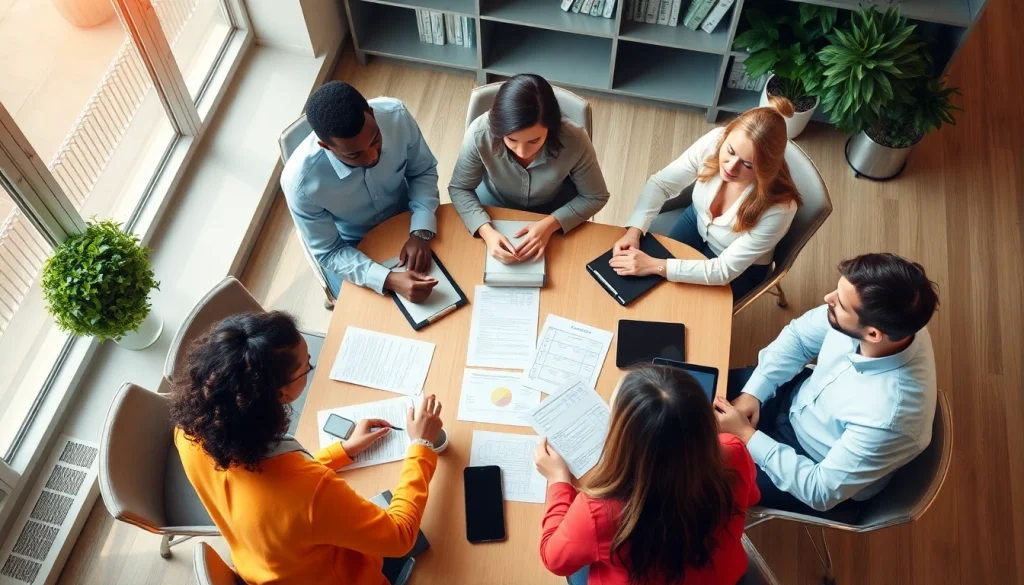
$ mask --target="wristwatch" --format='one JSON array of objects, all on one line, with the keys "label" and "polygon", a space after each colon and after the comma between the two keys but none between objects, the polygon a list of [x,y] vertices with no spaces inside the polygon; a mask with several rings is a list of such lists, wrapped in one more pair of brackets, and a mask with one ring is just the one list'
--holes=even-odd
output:
[{"label": "wristwatch", "polygon": [[435,237],[435,233],[429,230],[422,229],[411,232],[411,235],[415,236],[427,242],[431,241]]}]

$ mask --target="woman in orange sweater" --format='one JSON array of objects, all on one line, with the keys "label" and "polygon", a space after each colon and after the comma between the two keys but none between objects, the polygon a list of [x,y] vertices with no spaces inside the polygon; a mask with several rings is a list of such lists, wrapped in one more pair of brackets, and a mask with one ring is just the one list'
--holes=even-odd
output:
[{"label": "woman in orange sweater", "polygon": [[612,396],[609,429],[602,455],[581,494],[572,485],[569,470],[562,458],[542,438],[534,455],[538,469],[549,481],[540,545],[541,559],[548,571],[568,578],[569,585],[735,585],[746,570],[746,556],[741,542],[746,508],[759,500],[754,463],[743,442],[732,434],[719,434],[712,406],[695,380],[682,370],[660,366],[642,366],[626,374]]},{"label": "woman in orange sweater", "polygon": [[187,475],[211,517],[228,542],[236,572],[249,585],[305,585],[309,584],[386,585],[390,582],[382,571],[385,557],[405,556],[415,544],[437,458],[428,438],[436,437],[441,429],[440,404],[432,395],[407,416],[406,429],[412,439],[389,509],[384,510],[356,493],[335,473],[376,440],[392,431],[384,420],[360,420],[350,438],[312,455],[286,447],[295,442],[285,435],[292,412],[289,405],[301,394],[311,368],[307,346],[291,317],[281,312],[240,314],[223,320],[193,346],[184,374],[174,381],[171,399],[171,418],[176,427],[174,441]]}]

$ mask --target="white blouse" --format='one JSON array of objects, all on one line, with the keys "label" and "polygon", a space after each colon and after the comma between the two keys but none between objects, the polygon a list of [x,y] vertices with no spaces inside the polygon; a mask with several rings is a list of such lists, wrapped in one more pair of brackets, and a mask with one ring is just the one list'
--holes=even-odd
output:
[{"label": "white blouse", "polygon": [[[717,174],[706,182],[696,181],[693,190],[693,205],[696,215],[699,235],[719,257],[707,260],[690,260],[670,259],[667,263],[666,278],[671,281],[711,285],[728,284],[753,264],[768,265],[772,263],[775,246],[788,231],[797,210],[796,202],[772,206],[763,213],[755,226],[744,232],[735,232],[734,227],[741,202],[750,195],[753,185],[749,186],[734,203],[718,217],[712,220],[710,206],[717,195],[723,181]],[[651,177],[641,190],[638,202],[625,227],[635,227],[646,233],[665,202],[678,194],[696,179],[706,160],[713,155],[725,129],[718,127],[700,138],[674,161]]]}]

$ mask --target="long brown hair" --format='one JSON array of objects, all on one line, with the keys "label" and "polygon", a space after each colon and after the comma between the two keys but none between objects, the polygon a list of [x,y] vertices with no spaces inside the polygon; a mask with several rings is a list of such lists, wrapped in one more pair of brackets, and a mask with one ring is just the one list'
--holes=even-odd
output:
[{"label": "long brown hair", "polygon": [[612,554],[628,572],[631,583],[642,584],[664,577],[666,582],[682,581],[687,567],[701,567],[708,564],[717,545],[714,534],[734,512],[732,489],[733,473],[723,464],[716,420],[709,402],[697,382],[683,370],[661,366],[643,366],[627,373],[622,380],[613,404],[608,434],[601,457],[585,490],[594,499],[616,500],[623,503],[619,527],[612,544]]},{"label": "long brown hair", "polygon": [[752,164],[756,175],[751,196],[742,201],[738,210],[734,232],[745,232],[756,225],[763,213],[774,205],[794,201],[799,205],[803,204],[785,160],[785,152],[788,141],[785,119],[793,116],[795,110],[791,102],[785,98],[769,96],[770,106],[751,109],[739,115],[728,124],[712,156],[705,160],[704,168],[696,177],[703,183],[719,174],[720,166],[719,153],[726,138],[736,129],[744,130],[756,149]]}]

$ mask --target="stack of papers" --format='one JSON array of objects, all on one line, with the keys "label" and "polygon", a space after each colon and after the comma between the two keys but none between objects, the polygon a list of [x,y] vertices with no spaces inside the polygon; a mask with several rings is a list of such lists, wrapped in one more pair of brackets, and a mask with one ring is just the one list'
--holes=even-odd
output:
[{"label": "stack of papers", "polygon": [[[489,252],[485,250],[486,257],[483,280],[485,284],[492,286],[543,287],[545,283],[546,273],[546,259],[542,258],[536,262],[530,261],[507,265],[492,257]],[[513,237],[520,229],[533,223],[528,221],[509,221],[495,220],[490,223],[500,233],[507,237],[512,244],[514,248],[520,245],[522,238]]]},{"label": "stack of papers", "polygon": [[346,330],[337,356],[331,368],[330,379],[408,395],[419,395],[422,391],[435,346],[431,343],[376,332],[350,326]]}]

